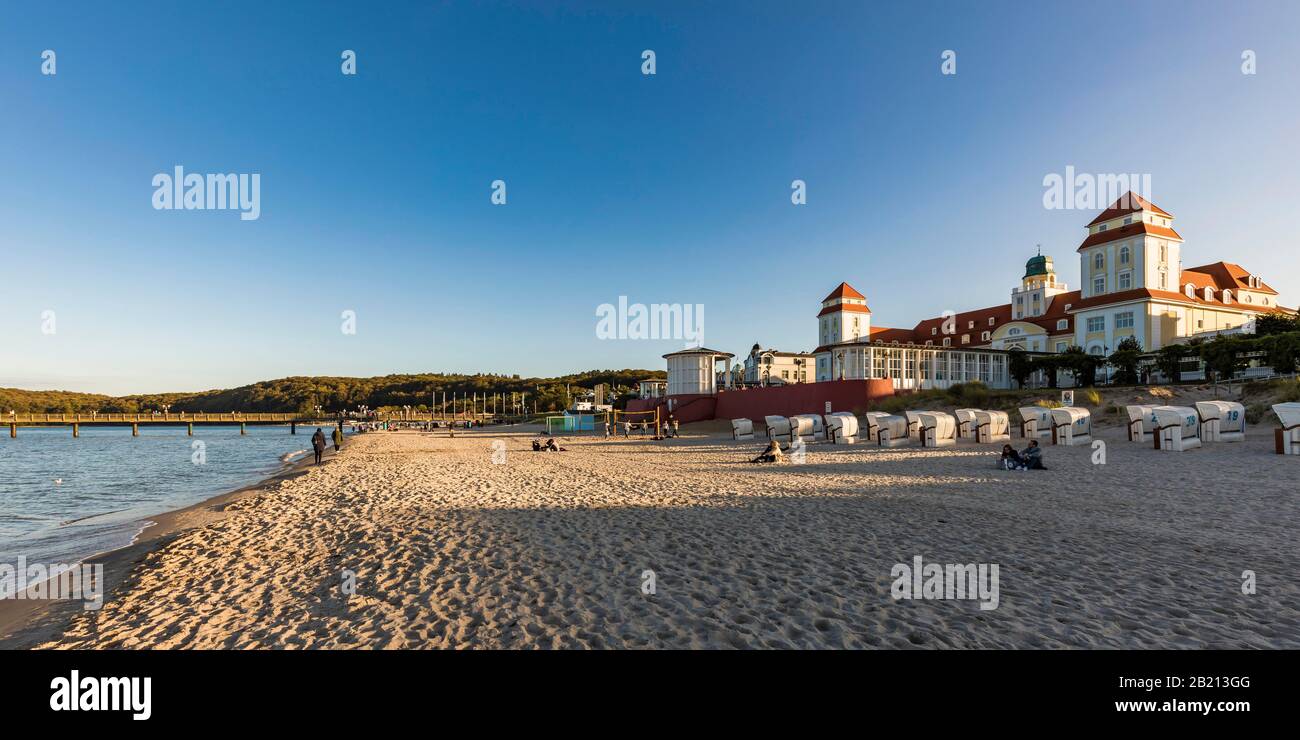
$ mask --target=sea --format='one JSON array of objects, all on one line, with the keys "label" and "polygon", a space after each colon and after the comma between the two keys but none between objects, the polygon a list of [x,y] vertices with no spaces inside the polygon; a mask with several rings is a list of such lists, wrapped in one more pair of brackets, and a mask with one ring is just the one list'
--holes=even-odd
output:
[{"label": "sea", "polygon": [[134,438],[129,427],[80,427],[80,438],[73,438],[71,427],[19,427],[17,438],[9,438],[7,424],[0,435],[0,562],[16,565],[23,556],[27,563],[72,564],[93,555],[131,545],[151,516],[176,509],[261,481],[308,452],[314,427],[299,426],[297,435],[291,435],[288,426],[250,426],[242,436],[238,426],[195,426],[193,437],[187,436],[185,427],[140,427],[140,435]]}]

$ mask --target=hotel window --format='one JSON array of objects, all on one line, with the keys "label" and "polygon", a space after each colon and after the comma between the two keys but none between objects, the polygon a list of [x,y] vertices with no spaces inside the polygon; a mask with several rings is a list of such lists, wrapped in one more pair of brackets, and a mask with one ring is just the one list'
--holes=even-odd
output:
[{"label": "hotel window", "polygon": [[1108,225],[1107,224],[1103,224],[1098,227],[1098,232],[1106,231],[1108,227]]},{"label": "hotel window", "polygon": [[926,340],[925,342],[925,346],[933,346],[933,340]]},{"label": "hotel window", "polygon": [[1090,333],[1101,332],[1105,330],[1105,321],[1104,317],[1091,317],[1087,319],[1087,331]]},{"label": "hotel window", "polygon": [[1062,341],[1058,341],[1055,346],[1057,353],[1063,353],[1067,348],[1067,343]]},{"label": "hotel window", "polygon": [[1094,254],[1094,269],[1100,270],[1104,268],[1105,264],[1104,254],[1100,251],[1099,251]]},{"label": "hotel window", "polygon": [[943,340],[943,346],[947,347],[951,346],[951,338],[946,336]]},{"label": "hotel window", "polygon": [[981,340],[985,342],[990,341],[991,337],[991,333],[987,331],[984,331],[981,336]]},{"label": "hotel window", "polygon": [[1017,336],[1021,334],[1021,329],[1017,328],[1012,328],[1008,330],[1008,336]]},{"label": "hotel window", "polygon": [[1131,271],[1126,271],[1118,274],[1118,288],[1121,290],[1126,290],[1131,288],[1132,284],[1132,275]]},{"label": "hotel window", "polygon": [[932,336],[935,335],[937,335],[937,327],[932,327]]},{"label": "hotel window", "polygon": [[980,354],[978,360],[979,380],[987,384],[989,382],[990,374],[990,357],[985,354]]},{"label": "hotel window", "polygon": [[994,326],[995,324],[995,317],[990,317],[988,321],[988,325],[990,326]]},{"label": "hotel window", "polygon": [[1161,290],[1166,290],[1168,286],[1168,280],[1166,271],[1162,268],[1159,274],[1159,286]]},{"label": "hotel window", "polygon": [[1105,293],[1105,276],[1099,276],[1094,278],[1093,283],[1093,295]]},{"label": "hotel window", "polygon": [[1115,318],[1115,327],[1118,329],[1134,327],[1134,313],[1131,311],[1117,314]]},{"label": "hotel window", "polygon": [[1057,330],[1063,330],[1068,329],[1068,319],[1061,319],[1057,321]]},{"label": "hotel window", "polygon": [[962,344],[969,344],[970,340],[970,335],[968,334],[963,334],[962,337]]},{"label": "hotel window", "polygon": [[1124,225],[1130,225],[1132,222],[1132,218],[1131,216],[1129,217],[1125,217],[1123,221]]},{"label": "hotel window", "polygon": [[1166,262],[1167,258],[1167,244],[1161,241],[1159,249],[1159,261],[1162,263]]},{"label": "hotel window", "polygon": [[788,380],[789,378],[789,371],[787,370],[783,370],[781,374],[782,379]]},{"label": "hotel window", "polygon": [[972,321],[968,321],[968,329],[973,329],[975,325],[975,323],[972,319]]},{"label": "hotel window", "polygon": [[1130,248],[1127,246],[1125,246],[1120,249],[1120,263],[1124,265],[1129,264],[1130,260]]}]

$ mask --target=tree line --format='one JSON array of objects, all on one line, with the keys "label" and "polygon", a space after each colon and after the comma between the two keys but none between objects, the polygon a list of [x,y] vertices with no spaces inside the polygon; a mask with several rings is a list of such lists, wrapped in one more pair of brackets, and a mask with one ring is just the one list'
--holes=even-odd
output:
[{"label": "tree line", "polygon": [[595,370],[550,378],[522,378],[518,375],[426,373],[362,378],[315,376],[298,376],[260,382],[235,388],[186,393],[167,393],[119,396],[61,391],[32,391],[0,387],[0,411],[43,413],[150,413],[154,411],[223,413],[236,412],[314,413],[318,405],[323,413],[353,411],[362,406],[381,411],[408,406],[424,412],[432,405],[442,411],[444,393],[448,410],[454,398],[504,396],[508,404],[511,394],[527,398],[527,411],[557,411],[567,407],[574,395],[589,391],[604,383],[620,405],[636,392],[638,381],[649,378],[666,379],[665,371],[627,369],[619,370]]}]

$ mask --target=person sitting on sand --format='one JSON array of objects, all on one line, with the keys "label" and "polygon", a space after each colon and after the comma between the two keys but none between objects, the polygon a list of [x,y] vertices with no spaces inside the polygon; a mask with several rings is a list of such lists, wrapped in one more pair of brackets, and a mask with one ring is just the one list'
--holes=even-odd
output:
[{"label": "person sitting on sand", "polygon": [[1029,446],[1020,453],[1023,463],[1027,469],[1034,470],[1047,470],[1042,463],[1042,458],[1043,452],[1036,439],[1030,441]]},{"label": "person sitting on sand", "polygon": [[784,462],[785,460],[782,450],[778,441],[774,439],[770,441],[768,446],[763,453],[751,461],[753,463],[773,463]]},{"label": "person sitting on sand", "polygon": [[533,451],[543,451],[543,448],[541,444],[538,440],[534,439],[532,442],[532,447]]},{"label": "person sitting on sand", "polygon": [[560,452],[567,451],[566,448],[560,447],[557,446],[554,438],[549,438],[546,443],[544,449],[547,451],[553,451]]},{"label": "person sitting on sand", "polygon": [[1002,451],[999,467],[1005,470],[1016,470],[1023,469],[1025,464],[1019,453],[1009,444],[1005,444]]}]

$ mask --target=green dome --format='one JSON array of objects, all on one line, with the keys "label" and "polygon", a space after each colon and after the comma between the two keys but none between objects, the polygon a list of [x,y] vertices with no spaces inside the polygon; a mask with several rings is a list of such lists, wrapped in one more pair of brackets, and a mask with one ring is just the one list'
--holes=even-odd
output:
[{"label": "green dome", "polygon": [[1040,275],[1047,275],[1053,271],[1053,265],[1052,258],[1048,256],[1038,255],[1029,259],[1026,264],[1026,270],[1024,278]]}]

